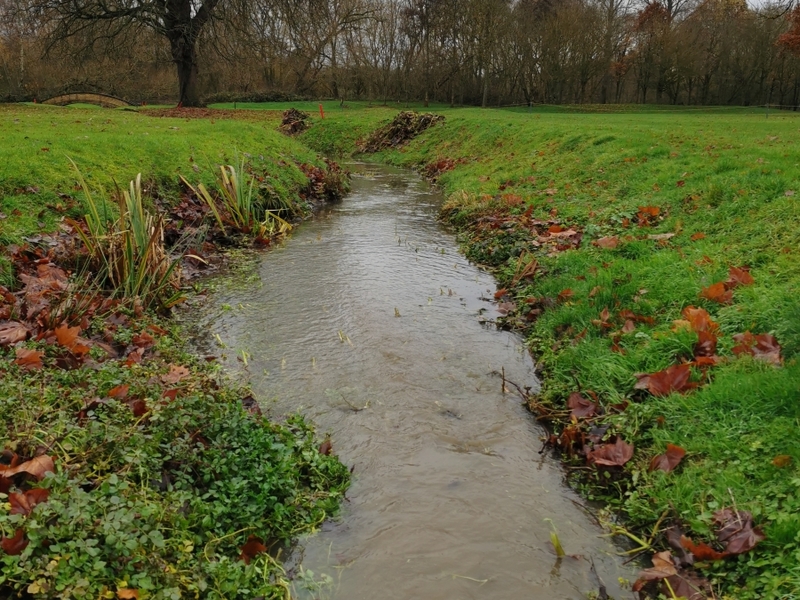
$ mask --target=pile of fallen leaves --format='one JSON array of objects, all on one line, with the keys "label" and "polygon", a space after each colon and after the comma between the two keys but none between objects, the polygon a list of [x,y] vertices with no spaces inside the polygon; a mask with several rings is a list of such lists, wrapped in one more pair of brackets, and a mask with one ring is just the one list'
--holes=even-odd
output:
[{"label": "pile of fallen leaves", "polygon": [[333,160],[325,159],[326,169],[305,163],[299,165],[308,180],[308,184],[301,190],[300,195],[303,200],[312,204],[341,200],[349,190],[350,173],[342,168]]},{"label": "pile of fallen leaves", "polygon": [[369,137],[358,144],[359,152],[374,153],[389,148],[398,148],[437,123],[444,120],[444,116],[428,113],[419,113],[411,111],[405,111],[399,113],[390,123],[373,132]]},{"label": "pile of fallen leaves", "polygon": [[308,120],[311,116],[307,113],[294,108],[291,108],[283,112],[282,116],[282,120],[280,128],[282,132],[288,135],[295,135],[301,133],[310,127]]}]

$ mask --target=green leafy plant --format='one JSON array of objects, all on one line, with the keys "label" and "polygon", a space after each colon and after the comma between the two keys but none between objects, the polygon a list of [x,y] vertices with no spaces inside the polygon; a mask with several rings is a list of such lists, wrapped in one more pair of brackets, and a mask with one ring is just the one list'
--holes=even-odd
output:
[{"label": "green leafy plant", "polygon": [[156,305],[166,309],[182,301],[183,297],[178,290],[180,278],[178,269],[179,261],[171,256],[164,245],[163,222],[161,217],[150,212],[144,206],[141,173],[131,182],[128,189],[117,193],[118,218],[114,219],[110,213],[104,197],[100,202],[94,197],[76,164],[71,161],[76,172],[86,200],[86,231],[79,226],[75,227],[97,268],[97,279],[103,284],[110,286],[118,297],[139,300],[145,308]]}]

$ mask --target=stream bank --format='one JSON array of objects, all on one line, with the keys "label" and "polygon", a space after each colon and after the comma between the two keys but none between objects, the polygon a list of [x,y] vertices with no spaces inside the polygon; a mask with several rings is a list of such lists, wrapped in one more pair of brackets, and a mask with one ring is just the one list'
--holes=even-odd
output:
[{"label": "stream bank", "polygon": [[[170,252],[180,256],[187,248],[171,246],[190,228],[199,247],[190,259],[202,267],[218,249],[211,243],[233,239],[224,207],[215,232],[205,205],[186,195],[172,169],[179,164],[194,183],[219,177],[219,166],[210,161],[198,167],[194,155],[226,148],[218,158],[238,157],[234,141],[247,143],[263,200],[296,207],[324,188],[325,163],[306,148],[258,124],[190,123],[109,111],[100,122],[98,110],[1,108],[0,244],[4,247],[0,268],[0,476],[0,596],[33,598],[80,597],[173,599],[187,596],[214,599],[284,598],[288,585],[283,567],[267,552],[274,544],[315,528],[337,511],[350,480],[347,468],[321,444],[312,427],[298,416],[271,422],[259,412],[247,390],[223,379],[212,357],[198,358],[187,351],[182,332],[157,309],[171,305],[177,282]],[[125,198],[118,187],[113,208],[98,200],[105,221],[83,217],[99,206],[88,198],[121,171],[123,181],[145,171],[145,182],[133,181]],[[71,169],[64,153],[77,157],[91,184],[82,190],[83,177]],[[139,268],[142,279],[109,276]],[[159,279],[130,293],[126,284],[147,281]],[[274,243],[274,231],[268,231],[260,243]],[[130,141],[131,130],[148,137]],[[144,230],[144,245],[132,233]],[[68,133],[81,132],[77,145]],[[159,163],[159,151],[171,150]],[[151,173],[141,167],[155,161]]]}]

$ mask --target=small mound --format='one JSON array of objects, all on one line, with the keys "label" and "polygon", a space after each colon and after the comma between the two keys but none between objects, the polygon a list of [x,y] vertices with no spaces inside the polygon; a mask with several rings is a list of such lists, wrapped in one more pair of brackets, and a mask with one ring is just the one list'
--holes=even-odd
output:
[{"label": "small mound", "polygon": [[307,121],[311,116],[307,113],[294,108],[290,108],[283,113],[282,119],[282,123],[280,128],[282,132],[288,135],[296,135],[308,129],[309,125]]},{"label": "small mound", "polygon": [[373,153],[384,149],[400,147],[418,135],[438,122],[444,120],[444,116],[431,113],[419,113],[411,111],[405,111],[399,113],[390,123],[372,133],[368,138],[359,144],[359,151],[366,153]]}]

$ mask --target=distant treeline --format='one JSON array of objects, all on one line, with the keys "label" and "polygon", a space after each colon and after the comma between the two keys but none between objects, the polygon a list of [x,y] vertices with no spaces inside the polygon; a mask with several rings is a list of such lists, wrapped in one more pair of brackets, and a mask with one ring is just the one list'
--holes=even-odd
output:
[{"label": "distant treeline", "polygon": [[[136,102],[178,102],[178,74],[181,78],[180,98],[187,98],[185,88],[203,100],[237,101],[314,97],[395,102],[426,101],[490,106],[532,103],[660,103],[682,105],[782,105],[795,108],[800,102],[800,10],[785,4],[748,5],[744,0],[663,0],[646,4],[629,0],[215,0],[213,14],[192,39],[196,52],[176,59],[176,43],[157,15],[128,21],[76,19],[80,27],[64,28],[70,6],[95,2],[102,7],[127,5],[124,0],[0,0],[0,99],[37,99],[67,91],[102,91]],[[197,12],[210,1],[179,0]],[[142,0],[134,6],[156,5],[159,0]]]}]

